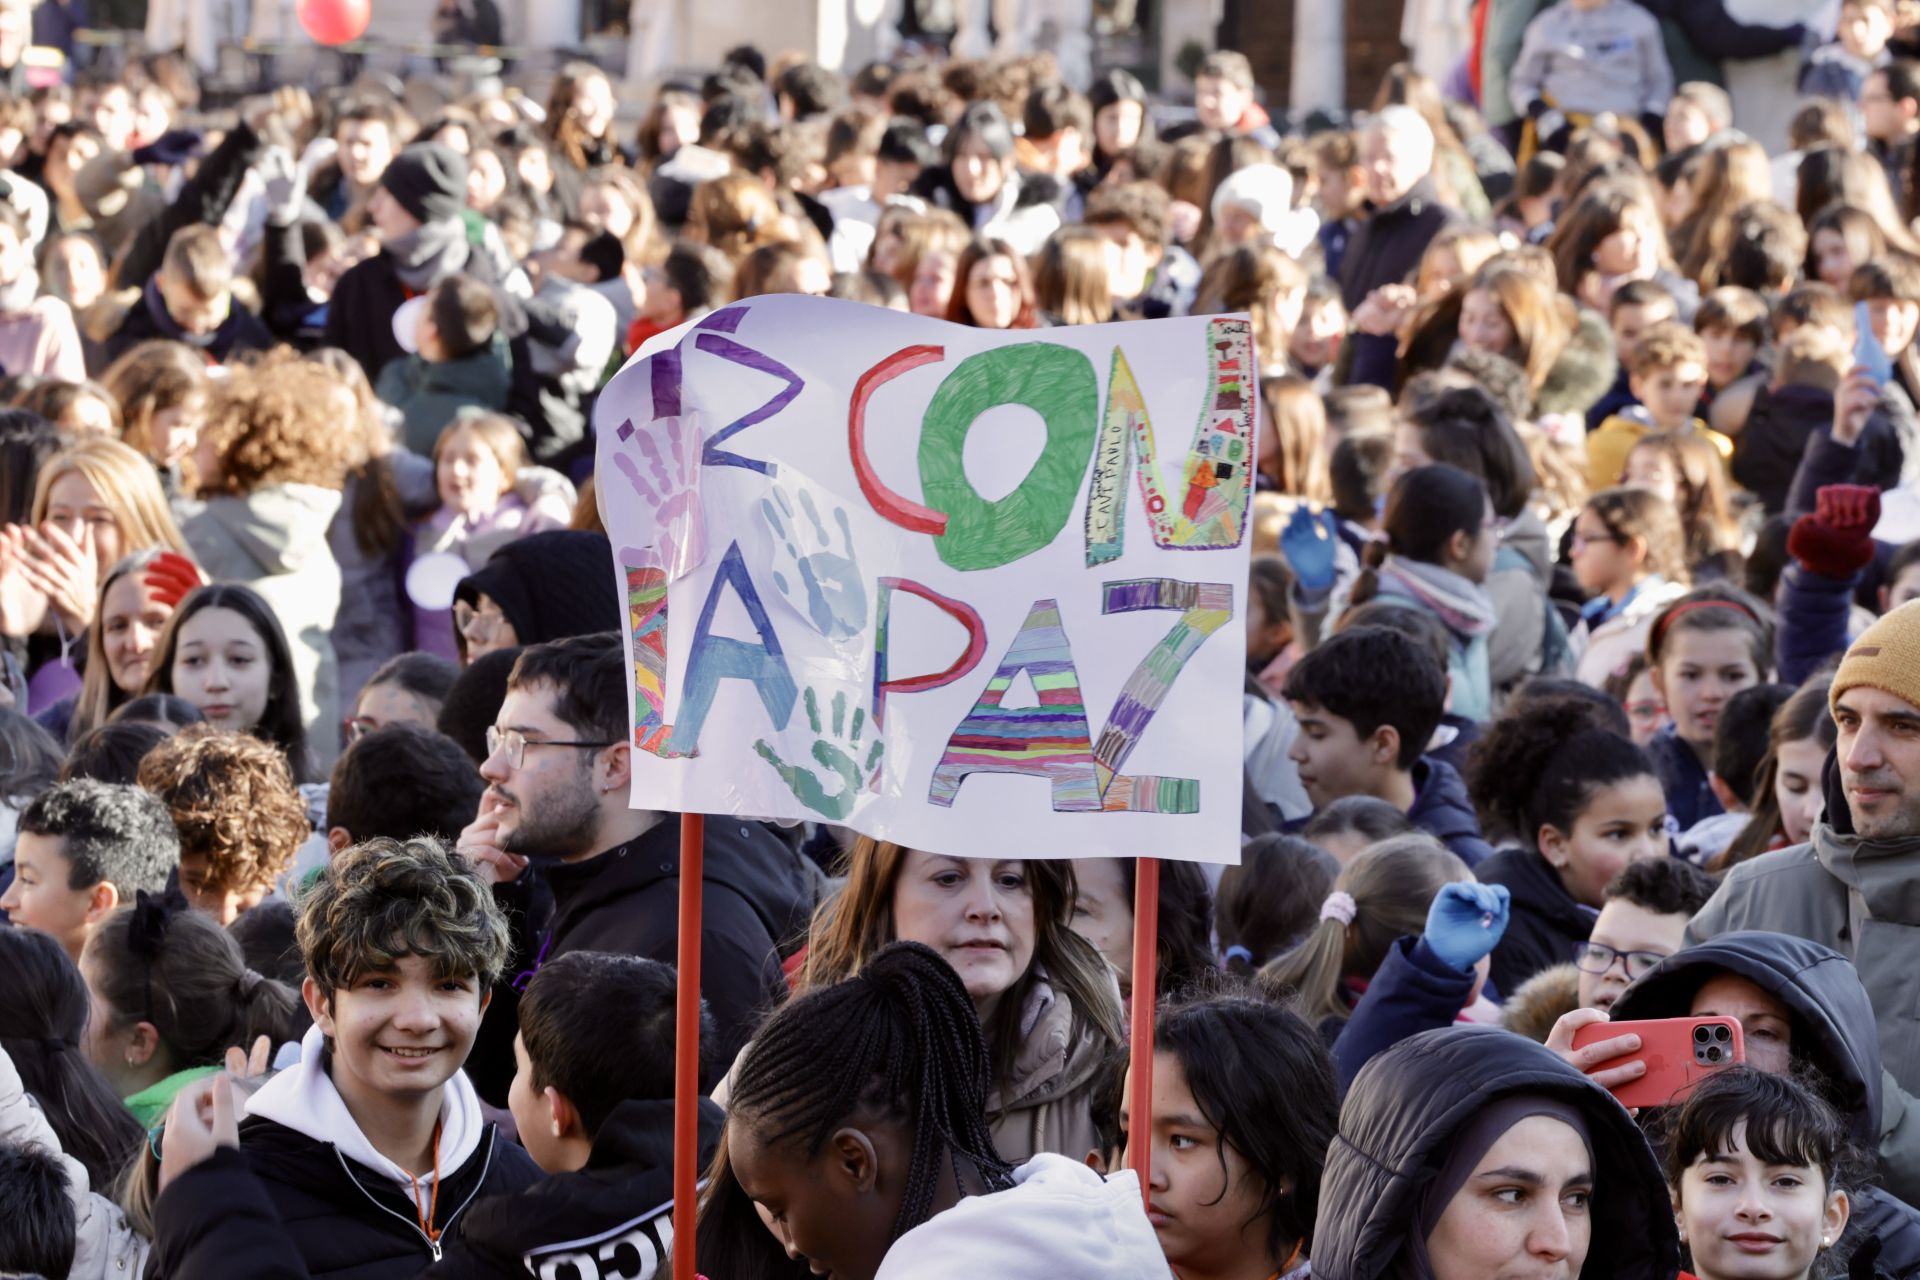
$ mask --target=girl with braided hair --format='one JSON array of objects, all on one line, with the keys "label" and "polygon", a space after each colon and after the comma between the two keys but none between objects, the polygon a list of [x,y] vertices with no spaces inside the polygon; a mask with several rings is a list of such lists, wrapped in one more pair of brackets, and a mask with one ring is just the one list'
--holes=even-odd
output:
[{"label": "girl with braided hair", "polygon": [[1091,1264],[1108,1280],[1166,1276],[1166,1266],[1131,1173],[1104,1179],[1076,1160],[1047,1153],[1013,1169],[996,1150],[984,1113],[992,1072],[984,1034],[967,983],[935,951],[919,943],[899,942],[881,948],[854,976],[799,996],[771,1017],[738,1066],[720,1159],[702,1205],[697,1251],[703,1269],[732,1279],[777,1273],[737,1257],[766,1238],[743,1211],[749,1202],[765,1216],[788,1256],[838,1280],[922,1280],[993,1275],[996,1280],[1086,1274]]}]

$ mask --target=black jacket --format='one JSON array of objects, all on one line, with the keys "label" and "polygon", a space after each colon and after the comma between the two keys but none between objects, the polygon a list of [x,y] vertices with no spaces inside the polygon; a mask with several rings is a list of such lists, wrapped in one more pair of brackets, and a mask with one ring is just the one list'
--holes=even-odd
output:
[{"label": "black jacket", "polygon": [[1617,1280],[1671,1280],[1678,1268],[1678,1242],[1664,1177],[1633,1120],[1611,1096],[1543,1046],[1496,1028],[1460,1027],[1424,1032],[1380,1053],[1359,1072],[1341,1108],[1339,1131],[1330,1149],[1323,1176],[1313,1246],[1313,1274],[1326,1280],[1374,1280],[1389,1274],[1406,1240],[1425,1186],[1437,1174],[1455,1133],[1489,1102],[1513,1095],[1546,1095],[1577,1107],[1585,1118],[1594,1151],[1596,1184],[1590,1249],[1582,1275]]},{"label": "black jacket", "polygon": [[198,340],[190,339],[167,312],[156,284],[149,278],[140,298],[133,302],[120,325],[103,345],[103,358],[110,363],[140,342],[155,339],[183,342],[213,363],[224,363],[238,353],[270,350],[275,339],[258,317],[237,299],[232,299],[227,316],[209,338]]},{"label": "black jacket", "polygon": [[1506,848],[1476,868],[1475,875],[1482,883],[1505,885],[1512,894],[1508,926],[1491,957],[1491,979],[1499,991],[1511,994],[1538,971],[1573,960],[1575,946],[1588,938],[1597,913],[1579,904],[1563,885],[1559,876],[1535,848]]},{"label": "black jacket", "polygon": [[[444,1175],[437,1204],[441,1244],[430,1242],[418,1228],[414,1203],[384,1176],[340,1154],[337,1148],[262,1117],[252,1117],[241,1124],[241,1153],[222,1152],[169,1187],[156,1211],[156,1236],[148,1280],[195,1280],[215,1276],[276,1277],[310,1276],[317,1280],[411,1280],[438,1259],[474,1204],[484,1197],[516,1194],[540,1179],[540,1171],[527,1154],[488,1125],[477,1149],[459,1168]],[[270,1216],[280,1224],[278,1232],[262,1232]]]},{"label": "black jacket", "polygon": [[[371,384],[389,361],[405,354],[393,332],[392,315],[412,295],[399,277],[393,257],[384,249],[350,268],[337,280],[327,310],[323,345],[342,348],[360,363]],[[459,272],[493,288],[501,313],[499,329],[511,342],[523,337],[527,323],[524,301],[507,293],[488,254],[480,252],[470,239],[468,257]]]},{"label": "black jacket", "polygon": [[1471,868],[1476,868],[1493,855],[1492,847],[1483,838],[1479,822],[1460,773],[1449,763],[1428,755],[1415,762],[1411,777],[1417,794],[1406,816],[1413,825],[1437,838]]},{"label": "black jacket", "polygon": [[[678,934],[679,816],[670,815],[638,839],[578,863],[535,865],[513,882],[495,887],[495,896],[512,921],[515,957],[497,987],[467,1070],[481,1096],[498,1106],[513,1075],[511,1044],[518,1017],[514,976],[536,970],[543,961],[574,951],[599,950],[676,963]],[[777,945],[801,936],[815,904],[815,883],[801,856],[757,822],[715,815],[706,819],[701,991],[716,1021],[720,1061],[730,1062],[753,1032],[760,1016],[787,993]],[[540,899],[551,894],[550,910]]]},{"label": "black jacket", "polygon": [[[587,1166],[576,1172],[551,1175],[519,1194],[481,1199],[464,1220],[461,1236],[422,1280],[505,1280],[533,1275],[573,1276],[666,1276],[663,1260],[671,1234],[673,1182],[673,1102],[630,1100],[620,1103],[599,1129]],[[718,1143],[723,1117],[719,1107],[708,1098],[699,1099],[699,1163],[704,1169]]]},{"label": "black jacket", "polygon": [[1431,176],[1422,178],[1398,201],[1372,212],[1351,238],[1343,255],[1340,274],[1343,302],[1351,313],[1375,287],[1403,281],[1416,268],[1429,243],[1442,230],[1462,220],[1458,211],[1438,201]]},{"label": "black jacket", "polygon": [[[1696,992],[1711,978],[1727,972],[1747,979],[1782,1003],[1791,1014],[1793,1055],[1818,1074],[1825,1096],[1843,1114],[1862,1153],[1880,1148],[1883,1074],[1874,1008],[1853,964],[1832,949],[1805,939],[1772,932],[1736,931],[1690,946],[1670,956],[1621,994],[1610,1013],[1613,1021],[1690,1017]],[[1879,1274],[1898,1276],[1920,1275],[1920,1213],[1884,1189],[1872,1186],[1855,1193],[1852,1220],[1841,1247],[1849,1253],[1874,1235],[1880,1239]],[[1916,1171],[1901,1171],[1910,1181]]]}]

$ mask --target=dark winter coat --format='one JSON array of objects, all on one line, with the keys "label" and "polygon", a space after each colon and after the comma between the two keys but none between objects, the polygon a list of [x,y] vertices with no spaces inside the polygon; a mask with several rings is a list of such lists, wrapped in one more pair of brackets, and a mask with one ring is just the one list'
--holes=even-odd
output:
[{"label": "dark winter coat", "polygon": [[1413,825],[1438,839],[1471,868],[1477,867],[1493,855],[1493,849],[1483,838],[1478,820],[1460,773],[1443,761],[1427,755],[1415,763],[1411,776],[1417,794],[1406,816]]},{"label": "dark winter coat", "polygon": [[1344,1093],[1367,1062],[1382,1052],[1417,1033],[1452,1026],[1469,999],[1478,976],[1472,971],[1460,971],[1441,959],[1421,937],[1397,938],[1331,1047],[1338,1087]]},{"label": "dark winter coat", "polygon": [[1373,211],[1354,234],[1345,249],[1340,274],[1343,302],[1351,313],[1375,287],[1403,281],[1415,270],[1429,243],[1439,232],[1461,221],[1460,213],[1438,201],[1431,177],[1421,178],[1405,195],[1391,204]]},{"label": "dark winter coat", "polygon": [[1853,1222],[1846,1238],[1856,1246],[1869,1234],[1881,1237],[1880,1269],[1890,1274],[1907,1275],[1920,1271],[1920,1214],[1895,1196],[1920,1192],[1920,1115],[1908,1116],[1908,1098],[1883,1070],[1873,1006],[1855,968],[1842,955],[1816,942],[1779,933],[1739,930],[1687,947],[1664,960],[1620,995],[1610,1014],[1614,1021],[1690,1017],[1696,992],[1712,978],[1726,972],[1747,979],[1784,1005],[1791,1016],[1793,1057],[1818,1073],[1826,1098],[1842,1113],[1860,1150],[1882,1154],[1880,1177],[1891,1189],[1868,1188],[1855,1202]]},{"label": "dark winter coat", "polygon": [[1710,787],[1708,772],[1690,745],[1679,738],[1673,727],[1669,726],[1654,736],[1644,747],[1663,789],[1669,815],[1679,832],[1689,831],[1701,820],[1721,814],[1725,811]]},{"label": "dark winter coat", "polygon": [[1326,1280],[1379,1280],[1394,1273],[1426,1186],[1437,1174],[1457,1132],[1490,1102],[1517,1095],[1544,1095],[1580,1109],[1594,1149],[1596,1185],[1590,1249],[1582,1275],[1613,1280],[1671,1280],[1680,1260],[1674,1220],[1662,1173],[1630,1116],[1608,1093],[1544,1047],[1496,1028],[1458,1027],[1421,1033],[1379,1054],[1358,1073],[1341,1109],[1339,1131],[1326,1158],[1313,1245],[1313,1274]]},{"label": "dark winter coat", "polygon": [[1506,885],[1512,897],[1507,929],[1492,953],[1491,980],[1503,993],[1516,990],[1537,972],[1573,960],[1575,946],[1589,938],[1597,912],[1579,903],[1566,889],[1557,872],[1535,848],[1519,847],[1503,849],[1476,869],[1476,876],[1482,883]]},{"label": "dark winter coat", "polygon": [[237,354],[269,350],[274,344],[273,336],[256,315],[236,299],[231,301],[227,316],[211,335],[204,337],[189,337],[168,313],[157,285],[149,278],[140,298],[132,303],[120,325],[103,343],[103,358],[110,363],[141,342],[160,339],[184,343],[212,363],[224,364]]},{"label": "dark winter coat", "polygon": [[476,608],[483,593],[498,604],[522,646],[619,629],[626,620],[612,574],[612,548],[605,534],[574,530],[550,530],[515,540],[497,550],[481,568],[458,583],[454,600]]},{"label": "dark winter coat", "polygon": [[[230,1276],[275,1280],[412,1280],[441,1255],[444,1242],[460,1228],[473,1205],[484,1197],[516,1194],[539,1180],[541,1172],[524,1150],[488,1125],[479,1146],[460,1168],[444,1174],[437,1204],[441,1243],[431,1241],[419,1230],[414,1203],[386,1177],[340,1154],[335,1147],[258,1116],[241,1124],[242,1150],[223,1150],[170,1185],[156,1208],[156,1239],[147,1274],[150,1280],[202,1280]],[[264,1229],[277,1218],[278,1231]]]}]

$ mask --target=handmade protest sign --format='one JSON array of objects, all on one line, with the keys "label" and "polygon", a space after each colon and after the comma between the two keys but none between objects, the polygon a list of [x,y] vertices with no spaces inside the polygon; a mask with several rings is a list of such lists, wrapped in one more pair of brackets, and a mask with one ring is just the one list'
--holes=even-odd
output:
[{"label": "handmade protest sign", "polygon": [[635,745],[631,802],[637,808],[827,821],[932,852],[1018,857],[1147,856],[1234,863],[1239,848],[1248,528],[1259,399],[1256,357],[1243,315],[1020,331],[980,330],[835,300],[782,295],[755,297],[650,340],[607,386],[596,410],[598,492],[630,618],[626,635]]}]

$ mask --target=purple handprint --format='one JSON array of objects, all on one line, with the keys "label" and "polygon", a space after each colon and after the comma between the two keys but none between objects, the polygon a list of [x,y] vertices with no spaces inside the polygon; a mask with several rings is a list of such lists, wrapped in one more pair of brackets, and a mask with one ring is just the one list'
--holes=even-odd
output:
[{"label": "purple handprint", "polygon": [[[699,495],[699,476],[703,446],[703,433],[697,411],[657,419],[638,430],[629,419],[617,432],[624,447],[614,453],[615,464],[654,521],[654,540],[648,547],[621,549],[628,565],[635,567],[659,567],[672,582],[703,563],[707,551],[704,514]],[[632,453],[636,449],[646,463],[646,475]]]}]

